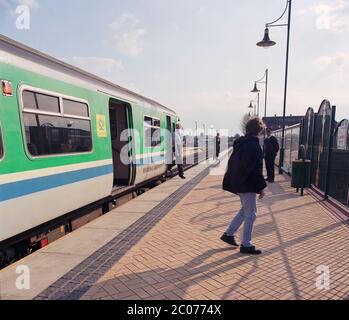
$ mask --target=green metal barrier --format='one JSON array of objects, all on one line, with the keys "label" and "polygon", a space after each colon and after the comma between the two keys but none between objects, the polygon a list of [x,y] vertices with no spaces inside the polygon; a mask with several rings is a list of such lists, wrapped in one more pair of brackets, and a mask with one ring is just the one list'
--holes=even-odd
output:
[{"label": "green metal barrier", "polygon": [[310,188],[311,186],[311,161],[309,160],[297,160],[292,162],[292,178],[291,185],[293,188],[302,189],[302,196],[303,194],[303,189],[306,188]]}]

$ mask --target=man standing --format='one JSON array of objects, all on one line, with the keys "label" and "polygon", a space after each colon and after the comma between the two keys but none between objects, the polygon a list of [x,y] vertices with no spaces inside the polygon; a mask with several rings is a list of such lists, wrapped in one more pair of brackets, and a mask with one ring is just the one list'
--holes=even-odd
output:
[{"label": "man standing", "polygon": [[267,137],[264,141],[264,154],[265,164],[267,172],[267,176],[266,180],[270,183],[274,183],[275,177],[275,159],[280,148],[277,140],[272,134],[271,128],[267,128],[266,132],[267,136]]},{"label": "man standing", "polygon": [[243,240],[239,251],[244,254],[251,254],[256,255],[261,254],[261,250],[256,249],[251,243],[253,226],[256,219],[257,206],[256,202],[258,193],[261,200],[265,195],[266,184],[263,175],[263,154],[258,137],[264,126],[263,122],[258,118],[252,118],[246,125],[245,129],[246,135],[238,139],[234,143],[234,150],[228,162],[228,168],[223,180],[223,189],[239,196],[241,201],[241,209],[231,223],[226,232],[222,235],[221,240],[233,246],[239,246],[235,240],[235,234],[244,222]]},{"label": "man standing", "polygon": [[215,138],[215,152],[214,157],[217,161],[219,159],[220,151],[220,146],[221,142],[220,138],[220,134],[218,131],[217,134]]},{"label": "man standing", "polygon": [[176,130],[174,134],[175,152],[176,163],[178,167],[179,177],[183,179],[186,179],[184,175],[183,162],[183,134],[181,126],[178,122],[176,125]]}]

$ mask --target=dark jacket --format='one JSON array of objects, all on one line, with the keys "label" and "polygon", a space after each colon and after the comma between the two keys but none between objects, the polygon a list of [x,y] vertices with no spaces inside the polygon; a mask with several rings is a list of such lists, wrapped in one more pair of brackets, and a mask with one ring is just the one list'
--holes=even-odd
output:
[{"label": "dark jacket", "polygon": [[270,137],[265,139],[264,142],[264,156],[267,157],[275,157],[279,151],[279,145],[277,140],[274,136],[270,136]]},{"label": "dark jacket", "polygon": [[219,136],[216,136],[215,140],[216,150],[219,154],[220,150],[221,141]]},{"label": "dark jacket", "polygon": [[267,186],[263,176],[263,155],[258,138],[246,136],[238,139],[234,142],[234,150],[228,162],[228,168],[223,181],[223,189],[236,194],[241,193],[255,193],[260,194]]}]

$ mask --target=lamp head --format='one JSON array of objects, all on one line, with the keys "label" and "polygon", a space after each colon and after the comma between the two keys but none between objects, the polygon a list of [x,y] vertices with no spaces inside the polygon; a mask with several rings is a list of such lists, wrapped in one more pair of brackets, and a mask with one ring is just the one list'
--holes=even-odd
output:
[{"label": "lamp head", "polygon": [[275,45],[277,43],[271,40],[270,39],[269,35],[269,31],[268,27],[266,27],[264,36],[263,40],[257,43],[257,46],[267,48]]},{"label": "lamp head", "polygon": [[253,90],[250,92],[255,93],[259,93],[260,91],[257,87],[257,83],[255,83]]},{"label": "lamp head", "polygon": [[254,108],[252,104],[252,102],[251,100],[249,107],[247,108],[251,109],[255,109]]}]

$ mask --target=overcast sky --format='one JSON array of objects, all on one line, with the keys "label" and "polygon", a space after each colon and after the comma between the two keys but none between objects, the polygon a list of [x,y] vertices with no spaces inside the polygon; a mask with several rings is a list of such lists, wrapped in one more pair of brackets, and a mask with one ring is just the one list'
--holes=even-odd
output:
[{"label": "overcast sky", "polygon": [[[261,78],[267,67],[270,71],[268,115],[282,115],[286,40],[286,28],[272,28],[269,35],[278,45],[266,50],[255,46],[263,37],[265,23],[273,21],[280,16],[286,5],[286,0],[131,0],[127,1],[113,0],[0,0],[0,32],[9,37],[154,99],[176,110],[180,115],[185,127],[194,127],[195,121],[220,128],[225,128],[237,133],[240,129],[240,122],[251,100],[257,97],[250,92],[256,79]],[[329,99],[332,104],[337,106],[337,120],[349,117],[349,0],[293,0],[292,24],[291,33],[287,114],[303,115],[310,105],[317,111],[322,99]],[[30,6],[31,18],[29,30],[17,30],[16,25],[16,8],[20,3]],[[261,93],[261,109],[264,109],[264,89]]]}]

